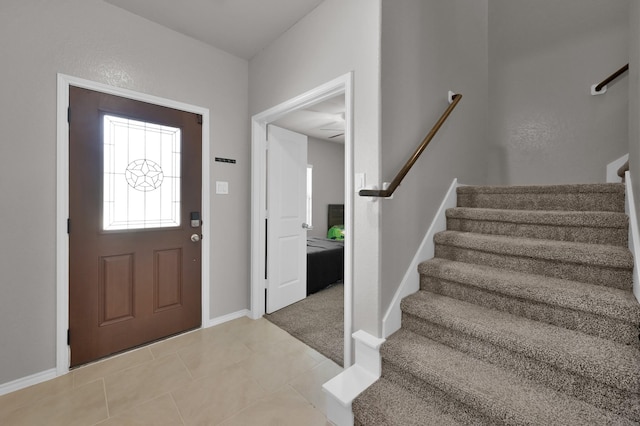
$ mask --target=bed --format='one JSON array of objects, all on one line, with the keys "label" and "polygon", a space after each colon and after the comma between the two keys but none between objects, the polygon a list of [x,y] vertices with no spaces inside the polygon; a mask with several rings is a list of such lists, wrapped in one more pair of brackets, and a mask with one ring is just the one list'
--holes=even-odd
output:
[{"label": "bed", "polygon": [[[334,239],[315,237],[307,237],[307,296],[325,288],[329,285],[343,280],[344,258],[344,241],[339,239]],[[328,204],[328,228],[333,230],[343,226],[344,220],[344,204]]]}]

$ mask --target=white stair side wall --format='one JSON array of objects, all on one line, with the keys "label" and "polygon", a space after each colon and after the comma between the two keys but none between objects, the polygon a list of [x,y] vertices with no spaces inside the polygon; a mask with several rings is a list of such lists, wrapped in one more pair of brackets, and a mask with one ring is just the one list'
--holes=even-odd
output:
[{"label": "white stair side wall", "polygon": [[613,161],[606,166],[606,183],[618,183],[622,181],[621,177],[617,173],[618,169],[629,159],[629,155],[627,154],[618,159]]},{"label": "white stair side wall", "polygon": [[418,266],[421,262],[434,257],[434,245],[433,238],[436,233],[446,230],[446,209],[456,207],[457,199],[456,188],[463,185],[457,183],[459,182],[454,178],[431,224],[424,237],[420,246],[407,270],[399,287],[383,319],[382,325],[383,337],[388,337],[401,328],[401,314],[400,303],[403,298],[418,291],[420,283],[420,278],[417,270]]},{"label": "white stair side wall", "polygon": [[638,228],[638,216],[635,208],[634,195],[630,173],[630,171],[625,172],[626,202],[626,212],[629,217],[629,248],[633,255],[634,260],[633,279],[633,293],[640,304],[640,273],[639,269],[640,263],[640,231]]}]

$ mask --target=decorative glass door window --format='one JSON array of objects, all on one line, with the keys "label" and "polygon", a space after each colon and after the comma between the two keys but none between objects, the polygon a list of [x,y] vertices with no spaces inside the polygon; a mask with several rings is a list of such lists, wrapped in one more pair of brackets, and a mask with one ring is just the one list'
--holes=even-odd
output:
[{"label": "decorative glass door window", "polygon": [[181,150],[181,130],[177,128],[129,119],[105,114],[103,124],[104,164],[103,230],[128,230],[173,227],[180,226]]}]

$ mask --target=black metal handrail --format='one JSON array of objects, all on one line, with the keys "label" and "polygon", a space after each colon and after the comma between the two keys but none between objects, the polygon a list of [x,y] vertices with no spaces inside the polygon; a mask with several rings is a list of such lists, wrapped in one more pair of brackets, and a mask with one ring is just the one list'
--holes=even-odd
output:
[{"label": "black metal handrail", "polygon": [[594,87],[596,92],[600,92],[605,87],[614,80],[629,70],[629,64],[626,64],[618,70],[612,74],[600,83]]},{"label": "black metal handrail", "polygon": [[426,147],[430,142],[462,98],[462,94],[456,94],[452,96],[452,101],[451,103],[427,135],[407,162],[398,173],[391,183],[388,188],[380,190],[363,189],[358,192],[360,196],[382,197],[385,198],[391,197],[403,179],[418,159]]}]

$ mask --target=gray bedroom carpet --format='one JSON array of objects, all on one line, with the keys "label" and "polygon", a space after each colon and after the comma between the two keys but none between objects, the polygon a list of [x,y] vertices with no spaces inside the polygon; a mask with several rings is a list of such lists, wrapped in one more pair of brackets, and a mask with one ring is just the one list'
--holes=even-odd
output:
[{"label": "gray bedroom carpet", "polygon": [[327,288],[311,295],[300,301],[273,313],[265,315],[264,318],[270,321],[341,366],[343,365],[344,338],[344,291],[343,284],[334,284]]},{"label": "gray bedroom carpet", "polygon": [[447,211],[447,230],[435,236],[435,257],[422,263],[418,269],[421,279],[420,291],[402,300],[402,327],[381,346],[382,377],[352,403],[356,425],[504,424],[563,425],[639,424],[640,420],[640,347],[638,337],[640,306],[632,293],[633,258],[627,247],[628,219],[624,212],[624,185],[620,184],[511,187],[462,187],[458,189],[458,207]]}]

